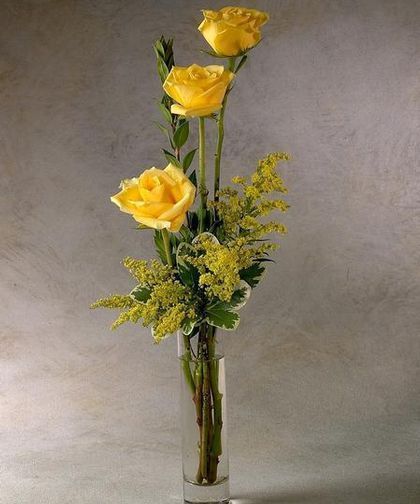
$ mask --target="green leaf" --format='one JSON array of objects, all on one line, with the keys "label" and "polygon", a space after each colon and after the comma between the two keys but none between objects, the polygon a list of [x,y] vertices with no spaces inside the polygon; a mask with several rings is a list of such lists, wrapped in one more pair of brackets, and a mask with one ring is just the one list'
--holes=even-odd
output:
[{"label": "green leaf", "polygon": [[179,232],[184,242],[190,243],[194,237],[193,233],[191,231],[187,226],[183,225],[180,229]]},{"label": "green leaf", "polygon": [[240,271],[239,274],[241,279],[246,281],[250,286],[251,288],[255,288],[258,284],[265,270],[266,269],[257,262],[255,262],[249,267]]},{"label": "green leaf", "polygon": [[146,302],[149,298],[151,293],[151,289],[150,288],[139,285],[138,285],[130,292],[129,296],[133,299],[139,302]]},{"label": "green leaf", "polygon": [[198,335],[199,330],[199,323],[200,325],[201,320],[200,320],[196,321],[196,324],[198,324],[194,326],[192,333],[189,335],[190,339],[196,335],[197,333]]},{"label": "green leaf", "polygon": [[164,39],[166,38],[162,35],[160,39],[161,42],[165,52],[165,56],[166,55],[172,50],[172,45],[173,39]]},{"label": "green leaf", "polygon": [[172,123],[172,115],[171,113],[165,105],[164,103],[160,102],[158,105],[163,117],[164,117],[166,121],[170,124]]},{"label": "green leaf", "polygon": [[206,313],[207,317],[206,318],[207,322],[211,325],[225,330],[234,330],[238,327],[240,320],[239,314],[235,312],[228,309],[226,303],[218,302],[207,308]]},{"label": "green leaf", "polygon": [[179,168],[183,168],[182,167],[180,163],[176,158],[175,156],[165,149],[162,149],[163,152],[168,162],[173,164],[174,165]]},{"label": "green leaf", "polygon": [[239,73],[238,72],[246,62],[246,61],[248,57],[247,55],[244,55],[241,59],[235,70],[235,73]]},{"label": "green leaf", "polygon": [[194,329],[196,321],[188,318],[186,318],[183,323],[182,326],[182,328],[183,334],[187,335],[191,335]]},{"label": "green leaf", "polygon": [[197,179],[196,172],[195,170],[190,174],[189,179],[193,184],[194,185],[197,187]]},{"label": "green leaf", "polygon": [[174,134],[173,139],[174,143],[177,148],[181,148],[186,142],[188,138],[189,132],[189,122],[185,121],[177,128]]},{"label": "green leaf", "polygon": [[213,51],[205,50],[200,50],[201,53],[206,54],[213,57],[218,58],[229,58],[226,56],[220,55]]},{"label": "green leaf", "polygon": [[165,136],[169,136],[169,132],[167,128],[161,124],[157,122],[155,122],[155,124]]},{"label": "green leaf", "polygon": [[241,280],[239,287],[234,292],[232,296],[231,300],[229,304],[232,310],[238,310],[244,306],[248,300],[250,296],[251,292],[251,288],[249,284],[245,281]]},{"label": "green leaf", "polygon": [[154,47],[156,54],[160,56],[163,58],[165,57],[165,52],[164,48],[162,44],[162,41],[164,41],[163,37],[161,40],[156,40],[153,47]]},{"label": "green leaf", "polygon": [[[175,255],[178,247],[181,242],[181,241],[178,236],[174,233],[171,233],[169,234],[170,238],[171,250],[175,251]],[[174,259],[174,254],[172,254],[172,255]]]},{"label": "green leaf", "polygon": [[160,130],[167,138],[169,143],[173,149],[173,145],[171,137],[168,130],[164,126],[159,123],[155,122],[155,124]]},{"label": "green leaf", "polygon": [[188,226],[191,231],[195,234],[198,228],[198,223],[199,225],[197,213],[193,211],[189,211],[187,214]]},{"label": "green leaf", "polygon": [[187,171],[191,164],[194,158],[197,148],[195,148],[186,154],[183,160],[182,164],[184,172],[188,172]]},{"label": "green leaf", "polygon": [[166,79],[169,73],[168,67],[167,67],[165,63],[162,59],[158,59],[157,65],[158,67],[158,71],[162,82],[164,82]]},{"label": "green leaf", "polygon": [[190,264],[183,261],[179,261],[177,265],[178,271],[179,276],[182,283],[186,286],[191,288],[195,288],[198,283],[198,275],[195,273],[196,269]]},{"label": "green leaf", "polygon": [[161,55],[155,45],[153,45],[153,49],[155,53],[156,58],[159,59],[161,58]]},{"label": "green leaf", "polygon": [[195,251],[191,245],[183,241],[178,247],[176,254],[176,260],[178,272],[180,278],[183,284],[189,287],[194,288],[198,288],[199,273],[198,269],[187,261],[184,256],[191,256],[195,255]]}]

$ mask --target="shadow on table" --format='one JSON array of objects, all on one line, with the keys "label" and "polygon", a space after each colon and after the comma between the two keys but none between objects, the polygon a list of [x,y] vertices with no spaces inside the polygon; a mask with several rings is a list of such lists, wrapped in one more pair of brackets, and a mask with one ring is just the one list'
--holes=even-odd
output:
[{"label": "shadow on table", "polygon": [[420,477],[416,475],[406,475],[401,477],[385,475],[368,481],[346,482],[341,485],[336,484],[330,487],[319,487],[291,490],[290,488],[284,491],[268,491],[263,489],[259,492],[254,491],[248,495],[242,494],[236,495],[232,500],[232,504],[415,504],[420,503]]}]

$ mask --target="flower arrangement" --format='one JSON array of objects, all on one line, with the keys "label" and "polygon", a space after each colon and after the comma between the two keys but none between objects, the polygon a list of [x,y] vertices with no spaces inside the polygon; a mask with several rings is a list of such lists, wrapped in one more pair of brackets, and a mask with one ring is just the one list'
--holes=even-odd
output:
[{"label": "flower arrangement", "polygon": [[[288,191],[276,170],[277,163],[290,159],[287,153],[273,152],[258,162],[256,169],[247,177],[234,177],[230,186],[220,187],[225,114],[232,83],[248,59],[250,50],[261,41],[261,28],[268,20],[268,14],[252,9],[226,7],[219,11],[203,10],[204,19],[198,28],[212,49],[208,53],[222,63],[204,67],[194,64],[187,67],[174,66],[173,40],[162,36],[154,45],[158,70],[164,93],[158,106],[167,125],[158,125],[168,140],[169,147],[162,150],[168,165],[164,168],[149,167],[137,177],[121,181],[120,192],[110,198],[122,211],[130,214],[138,224],[139,229],[154,230],[154,238],[158,259],[148,260],[127,257],[122,262],[135,279],[135,284],[128,294],[115,294],[97,301],[91,306],[119,309],[120,313],[111,328],[127,322],[140,323],[151,328],[154,340],[158,343],[178,331],[182,335],[184,360],[181,367],[195,405],[199,430],[198,449],[198,466],[195,482],[199,484],[212,484],[218,479],[217,468],[222,454],[221,437],[221,404],[217,370],[210,361],[217,356],[216,330],[236,330],[240,320],[239,310],[247,301],[251,292],[258,284],[270,259],[268,255],[278,247],[270,238],[271,233],[286,234],[286,226],[266,217],[275,212],[285,212],[289,206],[281,196]],[[207,125],[215,130],[217,137],[213,168],[214,186],[210,189],[207,184],[206,133]],[[198,147],[183,153],[191,130],[198,122]],[[198,149],[198,166],[194,163]]]}]

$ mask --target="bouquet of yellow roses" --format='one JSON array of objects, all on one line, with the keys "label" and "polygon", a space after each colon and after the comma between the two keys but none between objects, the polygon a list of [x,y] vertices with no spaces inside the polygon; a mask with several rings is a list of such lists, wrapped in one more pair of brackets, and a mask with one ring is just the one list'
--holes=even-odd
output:
[{"label": "bouquet of yellow roses", "polygon": [[[250,50],[261,41],[261,27],[268,21],[268,14],[251,9],[227,7],[218,11],[205,10],[199,29],[212,48],[208,53],[222,64],[214,64],[204,67],[194,64],[187,67],[174,66],[173,40],[162,37],[154,44],[158,72],[164,92],[159,107],[166,125],[158,124],[168,141],[168,147],[162,151],[168,164],[164,169],[154,167],[147,169],[137,177],[121,181],[120,192],[110,198],[112,202],[135,219],[140,229],[153,229],[158,259],[150,261],[128,257],[122,262],[134,277],[136,284],[129,293],[100,299],[91,306],[121,309],[120,314],[113,324],[113,329],[128,321],[150,327],[155,341],[159,342],[178,331],[180,341],[183,379],[192,409],[198,437],[192,443],[192,459],[197,452],[194,474],[187,477],[195,485],[214,485],[227,475],[218,474],[223,448],[223,409],[216,331],[237,329],[240,319],[239,311],[261,279],[271,252],[277,247],[267,237],[272,233],[286,233],[285,225],[265,218],[274,211],[286,212],[289,204],[274,195],[288,192],[276,170],[277,162],[288,160],[288,154],[281,152],[271,153],[261,160],[250,177],[233,177],[232,186],[220,187],[225,111],[234,80],[248,58]],[[207,180],[206,129],[213,129],[217,134],[213,171],[214,184],[210,191]],[[198,148],[185,150],[191,128],[198,125]]]}]

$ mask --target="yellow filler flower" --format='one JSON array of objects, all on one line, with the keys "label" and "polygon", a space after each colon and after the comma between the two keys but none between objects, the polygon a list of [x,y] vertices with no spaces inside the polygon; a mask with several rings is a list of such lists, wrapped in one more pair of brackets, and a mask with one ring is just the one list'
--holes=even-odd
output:
[{"label": "yellow filler flower", "polygon": [[188,67],[173,67],[163,85],[165,92],[177,103],[172,105],[171,112],[178,115],[197,117],[206,116],[218,111],[220,109],[227,89],[234,76],[234,74],[220,65],[211,65],[204,67],[194,64]]},{"label": "yellow filler flower", "polygon": [[253,47],[260,42],[261,38],[260,27],[268,21],[269,17],[267,13],[256,10],[239,7],[225,7],[218,11],[208,10],[203,10],[204,19],[198,28],[209,44],[218,55],[223,56],[232,57],[240,55]]},{"label": "yellow filler flower", "polygon": [[131,214],[136,221],[148,227],[156,229],[167,229],[173,232],[177,232],[183,224],[187,211],[194,202],[196,188],[180,169],[170,163],[164,170],[153,167],[145,171],[137,178],[126,179],[121,182],[121,192],[111,197],[111,201],[117,205],[121,211]]}]

